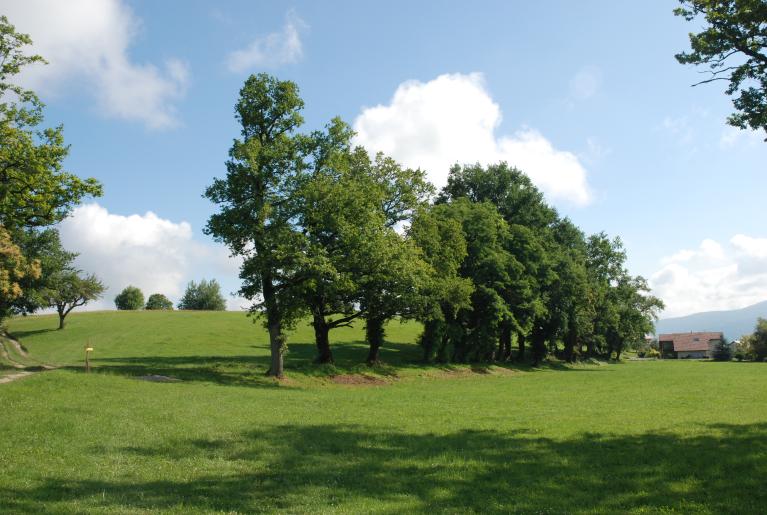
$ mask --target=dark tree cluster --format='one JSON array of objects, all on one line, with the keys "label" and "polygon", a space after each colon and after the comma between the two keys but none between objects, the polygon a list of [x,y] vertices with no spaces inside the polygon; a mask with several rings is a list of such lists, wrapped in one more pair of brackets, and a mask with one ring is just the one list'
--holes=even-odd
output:
[{"label": "dark tree cluster", "polygon": [[269,333],[272,360],[269,374],[282,376],[287,330],[308,314],[315,332],[318,363],[333,362],[329,332],[357,321],[364,322],[369,364],[378,362],[387,322],[395,318],[420,320],[425,328],[420,340],[426,360],[487,362],[526,358],[529,354],[536,364],[552,352],[570,361],[583,354],[619,357],[625,346],[644,339],[663,303],[651,295],[646,280],[628,274],[622,242],[603,233],[588,236],[546,203],[542,194],[523,172],[504,163],[485,167],[478,165],[453,167],[446,187],[437,195],[422,170],[407,169],[383,154],[372,155],[352,143],[353,130],[338,118],[319,131],[301,133],[303,102],[294,83],[262,74],[248,77],[234,110],[242,132],[231,148],[224,178],[216,179],[204,194],[220,208],[209,220],[205,230],[242,259],[240,294],[253,301],[251,312],[261,316]]}]

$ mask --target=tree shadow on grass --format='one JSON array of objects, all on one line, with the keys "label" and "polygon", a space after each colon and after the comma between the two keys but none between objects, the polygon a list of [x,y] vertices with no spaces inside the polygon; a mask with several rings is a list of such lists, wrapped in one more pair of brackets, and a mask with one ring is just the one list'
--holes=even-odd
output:
[{"label": "tree shadow on grass", "polygon": [[524,431],[508,432],[466,430],[445,434],[409,434],[375,427],[347,425],[281,426],[241,434],[224,440],[194,439],[169,442],[160,447],[94,448],[94,454],[122,455],[133,465],[150,469],[163,462],[163,473],[154,473],[157,479],[136,481],[126,472],[123,479],[111,480],[70,477],[49,477],[28,487],[0,488],[0,511],[32,513],[44,508],[132,511],[148,510],[250,512],[285,510],[292,512],[355,511],[486,513],[554,513],[575,512],[620,513],[632,511],[674,511],[688,513],[763,513],[767,502],[764,478],[767,471],[767,423],[747,425],[715,425],[698,428],[694,436],[684,437],[666,432],[623,436],[585,434],[566,439],[541,438]]},{"label": "tree shadow on grass", "polygon": [[[199,381],[231,386],[270,387],[279,386],[276,382],[265,375],[270,365],[267,352],[256,355],[239,355],[139,356],[92,359],[93,372],[138,377],[152,375],[164,375],[186,381]],[[316,349],[313,343],[292,343],[285,358],[285,368],[287,376],[299,376],[320,379],[342,374],[374,374],[395,379],[402,370],[416,370],[445,372],[470,371],[481,376],[492,373],[492,366],[484,364],[463,365],[447,364],[427,364],[422,361],[420,348],[412,343],[386,342],[382,352],[383,362],[371,367],[364,363],[368,346],[362,341],[337,343],[334,347],[335,364],[321,365],[314,363]],[[609,368],[577,368],[554,362],[535,367],[528,363],[498,363],[493,366],[513,371],[536,372],[546,370],[577,371],[603,371]],[[72,366],[70,370],[83,371],[82,366]]]},{"label": "tree shadow on grass", "polygon": [[16,330],[9,333],[9,336],[16,340],[20,342],[25,338],[35,335],[40,334],[51,332],[55,332],[57,329],[55,326],[50,328],[31,330]]}]

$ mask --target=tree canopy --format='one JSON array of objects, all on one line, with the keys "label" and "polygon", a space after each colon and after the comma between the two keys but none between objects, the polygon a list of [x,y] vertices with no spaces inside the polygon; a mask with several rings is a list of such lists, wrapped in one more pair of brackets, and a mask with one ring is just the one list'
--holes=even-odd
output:
[{"label": "tree canopy", "polygon": [[284,331],[309,314],[314,329],[318,363],[333,362],[329,333],[336,328],[364,321],[369,364],[378,363],[386,322],[396,317],[418,319],[425,325],[420,341],[426,360],[490,362],[524,358],[528,341],[536,364],[552,353],[572,362],[581,354],[619,357],[625,346],[644,339],[663,304],[650,294],[645,279],[628,275],[622,243],[603,234],[587,236],[569,219],[560,217],[525,173],[507,164],[453,166],[446,185],[432,203],[433,189],[422,170],[406,168],[384,154],[370,155],[365,149],[353,146],[353,130],[335,117],[323,130],[300,133],[302,102],[295,84],[262,74],[249,77],[241,90],[235,113],[241,125],[241,137],[233,142],[225,178],[215,180],[205,193],[220,209],[209,219],[206,231],[243,259],[240,294],[253,301],[251,312],[262,316],[270,334],[271,362],[270,374],[280,376],[287,342]]},{"label": "tree canopy", "polygon": [[5,16],[0,16],[0,239],[2,243],[3,261],[0,271],[2,277],[0,291],[1,318],[15,312],[27,313],[47,306],[54,283],[61,285],[61,273],[74,256],[61,249],[57,234],[39,230],[63,220],[80,201],[88,196],[99,196],[102,192],[101,186],[94,178],[82,179],[64,169],[63,163],[70,149],[65,145],[62,126],[52,128],[43,126],[43,105],[35,93],[19,85],[16,81],[17,76],[27,65],[46,62],[41,56],[28,54],[24,51],[33,42],[28,35],[18,33]]},{"label": "tree canopy", "polygon": [[141,310],[144,306],[144,296],[142,291],[137,287],[131,285],[126,287],[115,297],[114,301],[117,309],[120,310]]},{"label": "tree canopy", "polygon": [[706,67],[707,77],[694,85],[723,81],[727,81],[726,95],[735,96],[733,103],[736,111],[728,119],[728,123],[739,128],[767,131],[767,3],[763,0],[680,0],[681,6],[674,10],[675,15],[683,17],[688,21],[702,21],[706,24],[701,32],[689,34],[691,49],[677,54],[676,59],[681,63]]},{"label": "tree canopy", "polygon": [[84,276],[78,270],[64,270],[53,275],[48,286],[44,292],[47,304],[56,309],[59,317],[59,330],[64,329],[66,316],[74,309],[101,297],[106,288],[102,282],[93,274]]},{"label": "tree canopy", "polygon": [[[191,281],[188,285],[183,296],[178,304],[178,308],[182,310],[197,310],[222,311],[226,309],[226,302],[221,292],[219,283],[214,279],[208,281],[203,279],[198,283]],[[153,305],[162,303],[162,299],[157,298],[155,294],[149,298]],[[155,307],[146,309],[172,309],[172,305],[170,308]],[[149,306],[149,301],[146,306]]]},{"label": "tree canopy", "polygon": [[158,293],[154,293],[149,296],[146,303],[145,308],[147,310],[173,310],[173,303],[165,295]]}]

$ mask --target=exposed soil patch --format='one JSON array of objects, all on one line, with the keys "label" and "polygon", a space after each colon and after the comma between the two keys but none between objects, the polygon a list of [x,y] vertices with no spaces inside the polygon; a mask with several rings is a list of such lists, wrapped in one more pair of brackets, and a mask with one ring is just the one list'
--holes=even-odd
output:
[{"label": "exposed soil patch", "polygon": [[16,362],[11,358],[4,345],[3,342],[0,342],[0,358],[1,358],[8,363],[8,365],[18,369],[23,369],[25,366]]},{"label": "exposed soil patch", "polygon": [[16,340],[12,338],[6,334],[6,338],[8,342],[12,345],[18,354],[24,357],[30,357],[25,347]]},{"label": "exposed soil patch", "polygon": [[474,377],[478,375],[490,376],[497,375],[506,376],[515,375],[517,371],[508,368],[497,366],[473,366],[469,367],[465,367],[447,368],[440,371],[431,377],[449,379],[458,379]]},{"label": "exposed soil patch", "polygon": [[177,378],[168,376],[160,375],[148,375],[144,376],[139,376],[135,379],[146,381],[155,382],[164,382],[162,383],[171,382],[179,382],[182,380]]},{"label": "exposed soil patch", "polygon": [[33,374],[34,372],[24,371],[20,372],[11,374],[3,376],[0,376],[0,384],[8,383],[12,381],[17,380],[22,378]]},{"label": "exposed soil patch", "polygon": [[351,385],[356,386],[381,386],[390,384],[386,381],[377,377],[365,374],[346,374],[342,375],[337,375],[332,377],[332,381],[337,384]]}]

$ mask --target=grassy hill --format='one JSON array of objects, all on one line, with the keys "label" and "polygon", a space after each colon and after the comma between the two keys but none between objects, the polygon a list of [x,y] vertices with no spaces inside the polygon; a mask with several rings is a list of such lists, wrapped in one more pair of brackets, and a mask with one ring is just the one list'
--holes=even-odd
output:
[{"label": "grassy hill", "polygon": [[[335,334],[336,368],[309,365],[313,351],[309,327],[300,325],[292,336],[288,365],[289,380],[279,383],[264,378],[267,350],[265,333],[239,313],[100,313],[74,314],[66,331],[56,331],[53,317],[14,319],[9,328],[29,351],[30,357],[65,366],[0,386],[0,513],[184,513],[323,512],[340,513],[393,512],[504,513],[763,513],[767,498],[763,485],[767,461],[767,364],[667,361],[532,368],[423,367],[417,364],[416,324],[392,324],[383,357],[390,365],[372,371],[360,363],[365,357],[361,328],[345,329]],[[94,373],[82,373],[82,349],[88,341],[95,349]],[[135,379],[148,374],[169,375],[183,380],[165,384]],[[372,380],[335,382],[337,373],[346,379],[365,376]]]}]

